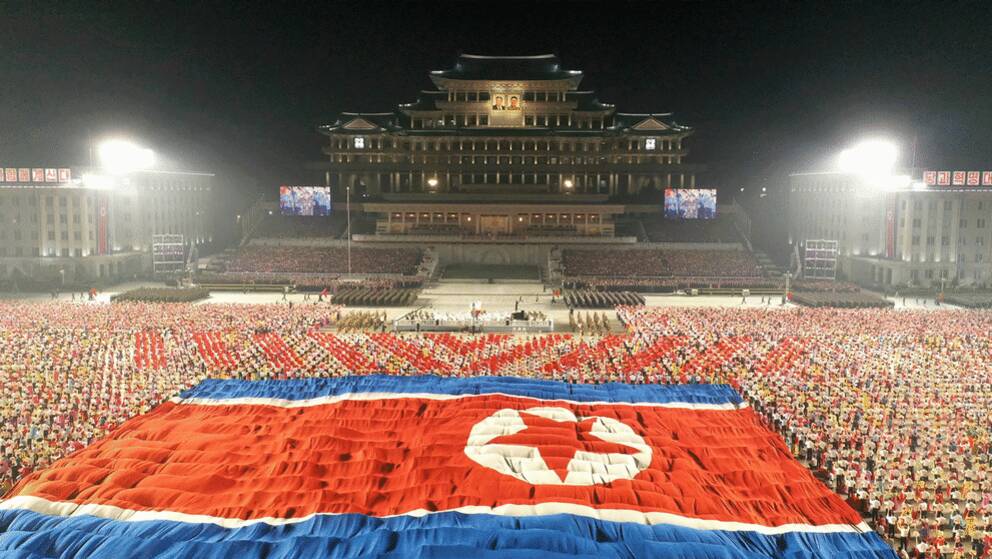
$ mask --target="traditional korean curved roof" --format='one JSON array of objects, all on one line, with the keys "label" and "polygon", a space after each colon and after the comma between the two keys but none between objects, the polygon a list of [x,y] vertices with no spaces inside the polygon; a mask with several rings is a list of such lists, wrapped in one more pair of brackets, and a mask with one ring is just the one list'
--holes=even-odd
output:
[{"label": "traditional korean curved roof", "polygon": [[492,56],[468,54],[460,54],[452,68],[432,71],[432,77],[460,80],[553,80],[572,79],[582,75],[581,71],[564,69],[557,55],[549,54],[526,56]]}]

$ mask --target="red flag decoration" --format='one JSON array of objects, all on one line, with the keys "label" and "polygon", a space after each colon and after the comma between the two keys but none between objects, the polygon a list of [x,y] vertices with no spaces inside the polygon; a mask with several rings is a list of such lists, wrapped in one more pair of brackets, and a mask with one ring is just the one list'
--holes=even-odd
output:
[{"label": "red flag decoration", "polygon": [[938,171],[937,174],[938,179],[937,180],[938,185],[942,186],[946,186],[950,185],[950,171]]},{"label": "red flag decoration", "polygon": [[923,181],[927,186],[932,186],[936,185],[936,171],[925,171],[923,175],[924,181]]},{"label": "red flag decoration", "polygon": [[109,226],[108,209],[109,205],[108,196],[104,193],[98,193],[96,197],[97,227],[97,254],[102,255],[109,254]]},{"label": "red flag decoration", "polygon": [[0,504],[0,538],[12,552],[46,549],[49,555],[104,559],[121,555],[189,557],[484,557],[488,558],[613,557],[874,557],[892,559],[896,556],[847,504],[792,458],[787,447],[728,386],[575,385],[526,379],[373,376],[287,381],[209,381],[145,415],[127,422],[103,440],[23,479]]},{"label": "red flag decoration", "polygon": [[885,254],[886,258],[895,258],[896,222],[895,218],[896,214],[896,200],[893,194],[886,195],[886,243]]}]

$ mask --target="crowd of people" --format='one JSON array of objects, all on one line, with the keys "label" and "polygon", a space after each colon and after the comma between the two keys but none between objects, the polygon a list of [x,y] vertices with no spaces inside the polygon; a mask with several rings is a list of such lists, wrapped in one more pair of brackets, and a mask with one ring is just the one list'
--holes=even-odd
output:
[{"label": "crowd of people", "polygon": [[566,278],[563,282],[566,288],[574,289],[583,288],[612,292],[623,291],[662,292],[671,292],[693,288],[708,289],[753,289],[757,288],[784,289],[784,281],[780,279],[755,277],[751,278],[715,277],[617,277],[611,278],[603,277],[576,276]]},{"label": "crowd of people", "polygon": [[[992,315],[978,311],[919,311],[804,309],[617,308],[626,333],[522,335],[359,331],[358,321],[382,326],[378,313],[344,315],[334,304],[296,305],[77,304],[57,303],[0,303],[0,490],[8,488],[19,477],[95,440],[117,425],[207,377],[279,378],[373,373],[536,376],[573,382],[728,383],[735,387],[772,428],[780,433],[795,455],[854,506],[895,546],[901,557],[989,557],[992,510],[992,343]],[[603,319],[579,317],[584,324],[603,324]]]},{"label": "crowd of people", "polygon": [[629,250],[603,249],[564,249],[562,253],[562,263],[566,277],[639,278],[685,278],[689,277],[706,278],[761,278],[762,271],[753,255],[748,251],[730,250],[633,249]]},{"label": "crowd of people", "polygon": [[[252,273],[291,274],[295,273],[318,274],[343,274],[349,272],[349,257],[346,247],[297,246],[289,245],[250,245],[240,249],[237,254],[226,264],[226,272],[237,273]],[[423,251],[415,248],[351,248],[350,263],[351,273],[362,274],[376,273],[412,275],[416,273],[423,259]]]},{"label": "crowd of people", "polygon": [[672,274],[677,277],[708,277],[731,278],[752,278],[761,277],[762,272],[755,258],[750,252],[741,250],[665,250],[665,257]]},{"label": "crowd of people", "polygon": [[640,294],[628,291],[599,291],[586,289],[566,292],[563,298],[567,306],[571,308],[607,308],[611,309],[619,305],[643,305],[645,301],[644,297]]},{"label": "crowd of people", "polygon": [[688,347],[707,352],[725,343],[744,347],[698,372],[688,372],[681,364],[662,373],[661,382],[722,382],[732,384],[784,438],[794,452],[859,511],[894,545],[901,557],[940,558],[991,557],[992,529],[992,422],[988,421],[992,404],[992,314],[968,311],[930,312],[898,312],[870,309],[862,310],[808,309],[784,311],[700,309],[687,312],[631,307],[619,312],[640,336],[686,336]]},{"label": "crowd of people", "polygon": [[[247,291],[268,285],[288,285],[298,290],[311,291],[321,291],[326,288],[332,293],[343,287],[354,286],[354,282],[348,279],[342,279],[343,274],[331,273],[300,273],[296,274],[249,272],[231,272],[221,273],[209,272],[197,275],[195,280],[198,285],[233,284],[241,285]],[[415,276],[371,277],[362,278],[360,284],[364,287],[379,289],[421,288],[426,280],[426,275],[413,275]]]},{"label": "crowd of people", "polygon": [[0,302],[0,493],[5,492],[17,478],[89,443],[117,425],[210,376],[244,375],[251,378],[275,374],[269,357],[257,338],[279,331],[285,339],[297,339],[311,329],[333,322],[340,310],[330,305],[313,306],[153,304],[149,303],[82,304],[57,302],[43,304]]}]

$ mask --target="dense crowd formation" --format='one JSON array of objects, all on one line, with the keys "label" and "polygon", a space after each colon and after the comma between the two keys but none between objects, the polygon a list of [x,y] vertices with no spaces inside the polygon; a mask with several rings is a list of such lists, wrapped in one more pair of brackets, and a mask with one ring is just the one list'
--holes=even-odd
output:
[{"label": "dense crowd formation", "polygon": [[4,303],[0,305],[0,494],[8,488],[13,480],[91,442],[125,420],[143,412],[208,376],[229,375],[233,370],[248,376],[270,375],[279,351],[264,343],[272,332],[280,332],[287,340],[302,336],[309,330],[338,317],[339,309],[333,306],[213,305],[126,303],[102,304],[48,303],[44,304]]},{"label": "dense crowd formation", "polygon": [[[343,247],[286,246],[268,245],[250,245],[239,250],[236,256],[227,263],[226,271],[236,273],[264,273],[287,274],[299,273],[316,274],[340,274],[347,273],[349,269],[348,251]],[[416,272],[423,258],[423,251],[412,248],[363,248],[351,249],[351,272],[358,274],[380,273],[412,275]]]},{"label": "dense crowd formation", "polygon": [[[992,516],[992,426],[987,415],[992,408],[992,316],[977,311],[800,310],[619,308],[628,333],[603,335],[413,334],[353,331],[351,320],[332,304],[265,306],[114,304],[4,304],[0,313],[0,488],[97,438],[116,425],[209,376],[257,378],[277,378],[371,373],[535,376],[577,382],[692,383],[731,383],[787,442],[795,454],[856,507],[907,557],[989,557],[989,522]],[[338,321],[348,333],[324,328]]]},{"label": "dense crowd formation", "polygon": [[760,278],[762,273],[754,256],[747,251],[727,250],[705,250],[649,249],[627,250],[605,249],[587,249],[577,250],[567,249],[562,251],[562,261],[566,277],[587,277],[622,278],[673,277],[677,278],[696,277],[723,278]]},{"label": "dense crowd formation", "polygon": [[725,382],[734,385],[785,439],[795,453],[852,503],[906,557],[989,557],[992,540],[992,422],[988,421],[992,403],[992,315],[967,311],[931,312],[898,312],[871,310],[748,311],[711,309],[683,312],[635,307],[620,310],[641,336],[685,336],[690,353],[718,351],[722,355],[697,374],[679,365],[662,373],[661,382]]}]

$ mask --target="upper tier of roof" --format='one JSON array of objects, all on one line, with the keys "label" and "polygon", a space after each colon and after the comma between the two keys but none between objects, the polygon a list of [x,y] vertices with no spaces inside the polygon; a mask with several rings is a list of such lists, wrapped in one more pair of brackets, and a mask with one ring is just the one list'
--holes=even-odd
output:
[{"label": "upper tier of roof", "polygon": [[517,80],[521,81],[538,80],[560,80],[581,77],[582,71],[563,69],[557,55],[551,54],[528,56],[487,56],[467,54],[460,54],[451,69],[431,71],[431,77],[458,80]]}]

